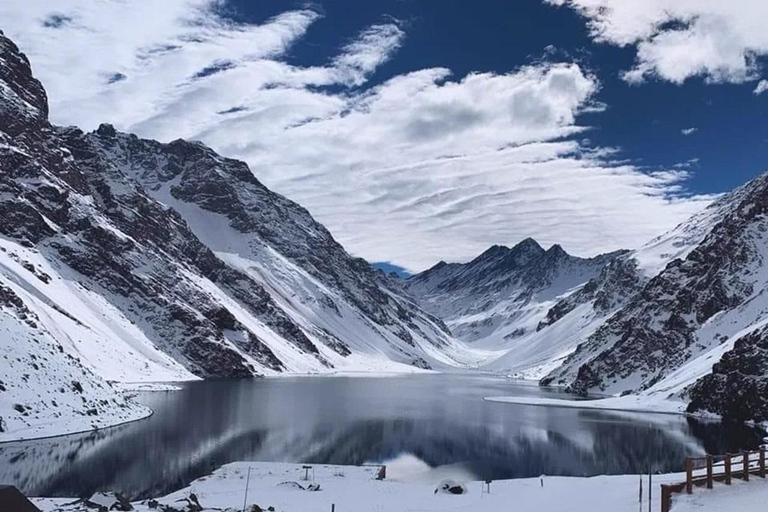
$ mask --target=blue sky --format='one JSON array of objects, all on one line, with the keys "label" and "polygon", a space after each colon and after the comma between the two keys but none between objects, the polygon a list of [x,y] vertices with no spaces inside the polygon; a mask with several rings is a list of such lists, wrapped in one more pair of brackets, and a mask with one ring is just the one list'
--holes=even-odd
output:
[{"label": "blue sky", "polygon": [[[580,62],[600,79],[601,89],[596,98],[608,106],[604,112],[582,116],[581,122],[593,128],[586,136],[597,145],[620,147],[624,157],[653,169],[660,169],[697,159],[686,187],[693,193],[717,193],[731,190],[768,168],[768,94],[753,95],[754,84],[706,84],[703,77],[692,77],[680,85],[657,79],[641,85],[630,85],[620,78],[621,72],[631,67],[635,58],[635,48],[592,42],[584,18],[572,9],[554,6],[538,0],[491,0],[480,2],[469,0],[369,0],[362,2],[346,0],[327,0],[315,5],[326,16],[291,50],[288,61],[303,65],[321,65],[361,27],[382,22],[389,16],[400,20],[407,34],[404,45],[394,58],[378,69],[366,86],[373,86],[391,77],[417,69],[444,66],[459,76],[478,71],[504,72],[542,58],[556,57]],[[234,19],[259,23],[286,10],[286,1],[229,1],[224,11]],[[685,136],[682,131],[691,127],[697,131]],[[551,53],[545,50],[549,45],[556,49]],[[296,1],[294,8],[307,5]]]},{"label": "blue sky", "polygon": [[512,245],[530,235],[545,246],[558,243],[579,256],[638,246],[685,220],[719,194],[740,185],[766,168],[768,83],[763,67],[768,55],[768,2],[752,0],[647,0],[383,1],[329,0],[310,4],[272,1],[184,0],[83,3],[9,0],[0,4],[0,26],[27,53],[50,96],[52,121],[93,130],[101,122],[164,142],[180,137],[201,140],[226,156],[246,160],[259,180],[309,209],[351,253],[375,261],[388,261],[415,272],[442,260],[467,261],[493,244]]}]

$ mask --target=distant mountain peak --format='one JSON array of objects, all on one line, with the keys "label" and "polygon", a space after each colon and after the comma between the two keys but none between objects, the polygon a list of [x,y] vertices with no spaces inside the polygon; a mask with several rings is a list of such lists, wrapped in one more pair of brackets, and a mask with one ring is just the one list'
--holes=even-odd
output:
[{"label": "distant mountain peak", "polygon": [[557,257],[570,256],[563,248],[560,244],[554,244],[546,251],[547,255],[553,256]]},{"label": "distant mountain peak", "polygon": [[453,333],[467,342],[495,336],[504,337],[510,330],[518,334],[535,329],[546,313],[544,304],[597,276],[613,258],[610,254],[589,259],[570,256],[558,243],[545,250],[534,238],[527,237],[511,248],[495,244],[468,263],[439,264],[409,279],[405,284],[406,289],[426,309],[447,321]]},{"label": "distant mountain peak", "polygon": [[538,242],[534,238],[528,237],[519,242],[514,246],[512,247],[512,251],[524,251],[522,250],[530,251],[543,252],[544,250]]}]

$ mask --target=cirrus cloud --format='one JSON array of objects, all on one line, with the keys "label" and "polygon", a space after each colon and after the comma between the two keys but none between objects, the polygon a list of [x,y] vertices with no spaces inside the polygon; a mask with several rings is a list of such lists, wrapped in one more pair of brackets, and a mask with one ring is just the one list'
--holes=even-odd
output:
[{"label": "cirrus cloud", "polygon": [[53,121],[93,129],[101,122],[111,122],[121,129],[166,141],[180,137],[202,140],[227,156],[242,158],[267,185],[306,206],[353,253],[373,261],[390,261],[417,271],[439,260],[467,260],[496,242],[511,244],[531,235],[545,244],[559,243],[572,252],[585,255],[638,245],[679,223],[709,202],[710,197],[691,197],[685,192],[686,167],[650,173],[622,160],[616,148],[594,147],[587,139],[589,128],[578,123],[580,114],[605,108],[595,100],[600,88],[597,78],[574,63],[540,62],[499,73],[479,72],[456,77],[446,68],[422,69],[370,83],[371,76],[407,42],[407,35],[393,19],[362,28],[321,65],[305,66],[287,62],[291,47],[311,35],[311,26],[323,20],[317,12],[304,9],[289,11],[259,24],[239,24],[218,15],[219,2],[199,0],[137,1],[132,3],[61,1],[51,13],[49,2],[10,0],[0,4],[1,27],[30,55],[35,71],[49,91]]}]

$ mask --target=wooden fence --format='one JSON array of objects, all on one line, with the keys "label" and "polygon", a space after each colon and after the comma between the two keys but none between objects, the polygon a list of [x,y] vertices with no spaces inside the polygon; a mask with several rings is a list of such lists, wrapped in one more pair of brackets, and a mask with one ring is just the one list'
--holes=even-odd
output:
[{"label": "wooden fence", "polygon": [[712,489],[715,482],[722,482],[726,485],[731,485],[732,479],[738,478],[748,482],[751,474],[762,478],[766,478],[766,449],[762,448],[756,451],[743,451],[737,454],[709,455],[702,457],[687,457],[685,463],[686,481],[678,484],[661,484],[661,512],[669,512],[673,494],[685,492],[692,495],[694,486],[700,487],[705,485],[707,489]]}]

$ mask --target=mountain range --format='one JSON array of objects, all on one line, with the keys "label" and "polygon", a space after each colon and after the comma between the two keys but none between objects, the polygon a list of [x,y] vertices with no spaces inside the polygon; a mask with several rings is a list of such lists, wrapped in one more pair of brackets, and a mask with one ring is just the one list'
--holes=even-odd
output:
[{"label": "mountain range", "polygon": [[389,274],[350,254],[301,206],[265,187],[245,163],[223,157],[200,142],[177,140],[164,143],[121,132],[106,123],[93,132],[49,124],[47,95],[23,53],[0,31],[0,353],[4,359],[0,381],[0,440],[84,430],[145,417],[150,411],[131,400],[124,391],[138,383],[342,371],[410,371],[478,368],[584,394],[632,395],[685,401],[690,412],[711,412],[735,419],[768,420],[768,300],[765,295],[767,242],[768,174],[718,199],[682,225],[641,247],[585,258],[570,255],[558,244],[545,249],[530,237],[511,247],[493,246],[469,263],[440,263],[414,276]]},{"label": "mountain range", "polygon": [[714,413],[734,420],[768,420],[768,351],[768,270],[765,259],[768,254],[768,172],[720,198],[692,218],[640,248],[584,259],[567,255],[557,244],[546,251],[530,238],[511,248],[493,247],[468,264],[440,264],[407,280],[403,286],[429,311],[443,318],[454,334],[479,348],[501,352],[483,367],[512,376],[539,379],[542,386],[559,386],[577,394],[632,395],[648,400],[678,400],[688,404],[688,412]]},{"label": "mountain range", "polygon": [[351,257],[305,209],[264,187],[244,163],[222,157],[200,143],[178,140],[165,144],[122,133],[105,124],[92,133],[49,124],[46,92],[32,74],[29,62],[11,40],[0,35],[0,315],[2,353],[6,360],[0,390],[0,427],[5,434],[69,418],[72,430],[111,423],[113,401],[129,416],[146,413],[137,405],[124,402],[107,381],[136,382],[360,370],[408,370],[461,365],[474,354],[449,334],[446,326],[393,286],[391,278],[371,268],[364,260]]}]

